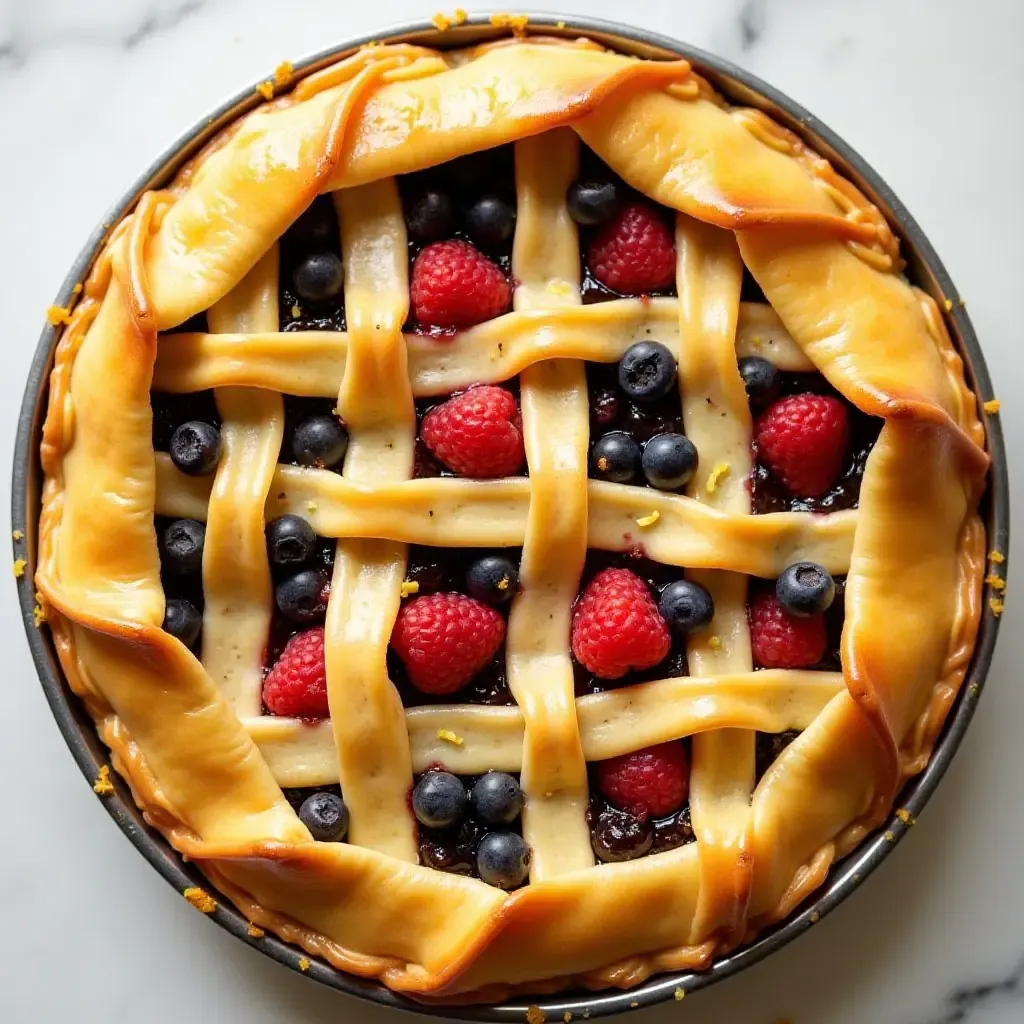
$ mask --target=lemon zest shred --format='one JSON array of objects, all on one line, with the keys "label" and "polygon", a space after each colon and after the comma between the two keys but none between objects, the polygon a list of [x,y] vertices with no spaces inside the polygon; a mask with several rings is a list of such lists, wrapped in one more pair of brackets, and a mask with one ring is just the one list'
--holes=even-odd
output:
[{"label": "lemon zest shred", "polygon": [[1005,591],[1007,585],[1006,580],[993,573],[987,576],[985,580],[992,588],[1000,592]]},{"label": "lemon zest shred", "polygon": [[47,319],[51,326],[57,326],[69,324],[71,319],[70,312],[68,308],[56,305],[50,305],[47,310]]},{"label": "lemon zest shred", "polygon": [[256,925],[250,922],[247,929],[248,936],[255,939],[263,938],[266,934],[264,930]]},{"label": "lemon zest shred", "polygon": [[729,464],[723,462],[717,464],[712,470],[706,483],[705,489],[708,494],[713,494],[717,489],[719,482],[729,474],[730,470]]},{"label": "lemon zest shred", "polygon": [[990,561],[996,564],[1000,564],[1005,562],[1005,555],[1001,552],[997,550],[992,550],[989,554]]},{"label": "lemon zest shred", "polygon": [[989,607],[995,617],[999,617],[1003,612],[1005,605],[1003,600],[995,597],[989,597]]},{"label": "lemon zest shred", "polygon": [[635,520],[638,526],[642,528],[646,528],[655,524],[660,518],[660,512],[657,510],[653,510],[650,514],[640,517]]},{"label": "lemon zest shred", "polygon": [[102,765],[99,770],[98,776],[94,782],[93,787],[94,792],[100,796],[111,795],[114,791],[114,786],[110,778],[110,769],[108,765]]},{"label": "lemon zest shred", "polygon": [[298,965],[300,971],[306,972],[311,968],[311,962],[308,958],[304,957],[299,960]]},{"label": "lemon zest shred", "polygon": [[23,539],[24,535],[23,530],[17,529],[12,532],[12,539],[15,541],[19,541]]},{"label": "lemon zest shred", "polygon": [[419,592],[420,586],[418,582],[414,581],[403,581],[401,585],[400,596],[403,598],[413,595]]},{"label": "lemon zest shred", "polygon": [[274,83],[270,80],[266,80],[257,85],[255,91],[264,99],[268,101],[272,99],[274,95]]},{"label": "lemon zest shred", "polygon": [[190,887],[185,890],[183,894],[186,900],[196,909],[204,914],[211,914],[217,909],[217,902],[203,889],[198,887]]},{"label": "lemon zest shred", "polygon": [[286,85],[290,82],[293,72],[293,66],[289,60],[282,60],[275,69],[274,76],[274,82],[278,87],[282,87]]},{"label": "lemon zest shred", "polygon": [[1000,410],[1001,404],[999,400],[995,398],[992,399],[983,403],[983,407],[984,411],[989,414],[997,414]]},{"label": "lemon zest shred", "polygon": [[456,746],[462,746],[464,743],[464,739],[449,729],[438,729],[437,734],[438,739],[452,744]]},{"label": "lemon zest shred", "polygon": [[13,574],[16,579],[20,579],[24,577],[27,563],[25,559],[19,558],[14,561],[13,566]]}]

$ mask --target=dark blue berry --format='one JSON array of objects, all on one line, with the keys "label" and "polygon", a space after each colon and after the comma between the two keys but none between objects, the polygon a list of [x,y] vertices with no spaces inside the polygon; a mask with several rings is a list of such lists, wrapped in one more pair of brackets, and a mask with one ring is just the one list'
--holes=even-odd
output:
[{"label": "dark blue berry", "polygon": [[184,473],[194,476],[209,475],[216,468],[221,452],[221,439],[219,429],[211,423],[196,420],[184,423],[175,430],[170,440],[169,451],[172,462]]},{"label": "dark blue berry", "polygon": [[646,479],[652,486],[661,490],[675,490],[684,486],[691,478],[697,467],[698,461],[697,450],[691,441],[684,435],[676,433],[662,433],[651,438],[645,445],[642,458],[642,466]]},{"label": "dark blue berry", "polygon": [[779,373],[774,364],[763,358],[755,356],[742,358],[739,362],[739,369],[749,400],[755,404],[764,405],[774,400],[779,390]]},{"label": "dark blue berry", "polygon": [[316,548],[316,535],[311,525],[304,519],[296,515],[285,515],[274,519],[266,527],[267,548],[270,564],[276,568],[298,569],[307,563],[312,557]]},{"label": "dark blue berry", "polygon": [[606,806],[596,817],[591,826],[591,845],[598,859],[606,863],[624,862],[642,856],[650,850],[653,842],[653,829],[650,819],[641,820],[629,812]]},{"label": "dark blue berry", "polygon": [[468,803],[468,796],[462,782],[455,776],[447,772],[436,771],[423,774],[413,790],[412,801],[414,814],[420,823],[430,828],[446,828],[456,823],[464,814]]},{"label": "dark blue berry", "polygon": [[316,415],[297,423],[291,443],[296,460],[302,465],[332,468],[343,460],[348,446],[348,433],[337,419],[328,415]]},{"label": "dark blue berry", "polygon": [[480,820],[489,825],[509,825],[519,816],[522,806],[522,793],[519,784],[513,776],[502,772],[492,771],[480,777],[474,785],[470,795],[473,811]]},{"label": "dark blue berry", "polygon": [[329,591],[329,582],[326,573],[320,570],[308,569],[299,572],[281,581],[275,589],[275,598],[277,606],[283,616],[294,623],[309,624],[323,619],[326,609],[326,601]]},{"label": "dark blue berry", "polygon": [[616,431],[604,435],[594,443],[590,456],[590,475],[597,479],[623,484],[632,482],[640,471],[641,465],[641,454],[640,447],[628,433]]},{"label": "dark blue berry", "polygon": [[509,202],[497,196],[489,195],[481,197],[468,207],[465,214],[466,230],[472,240],[482,249],[494,249],[505,245],[513,236],[516,219],[516,210]]},{"label": "dark blue berry", "polygon": [[326,249],[339,239],[338,223],[330,197],[318,197],[299,217],[290,230],[306,249]]},{"label": "dark blue berry", "polygon": [[570,215],[577,224],[584,226],[594,226],[610,221],[619,208],[620,198],[617,187],[613,181],[605,179],[583,178],[576,181],[569,187],[566,199]]},{"label": "dark blue berry", "polygon": [[454,213],[451,201],[447,194],[435,189],[427,189],[410,204],[406,216],[408,232],[413,239],[426,243],[432,242],[448,237],[452,232],[454,225]]},{"label": "dark blue berry", "polygon": [[299,810],[299,818],[308,829],[314,840],[323,842],[342,841],[346,835],[349,821],[348,810],[341,797],[333,793],[321,791],[311,795],[304,800]]},{"label": "dark blue berry", "polygon": [[334,298],[340,294],[343,283],[342,262],[336,254],[329,252],[308,255],[296,267],[293,276],[295,291],[301,299],[311,302],[321,302]]},{"label": "dark blue berry", "polygon": [[653,402],[665,397],[675,384],[677,373],[676,361],[668,348],[659,342],[646,341],[635,343],[626,351],[618,366],[618,378],[620,386],[627,396],[638,402]]},{"label": "dark blue berry", "polygon": [[487,556],[472,563],[468,569],[466,579],[468,593],[473,597],[488,604],[497,606],[508,602],[515,593],[518,582],[518,570],[511,560],[502,556]]},{"label": "dark blue berry", "polygon": [[205,525],[189,518],[172,521],[165,529],[161,539],[161,558],[163,568],[168,572],[179,575],[190,575],[199,573],[202,568],[203,551],[205,538]]},{"label": "dark blue berry", "polygon": [[796,616],[805,617],[823,612],[830,607],[835,596],[835,586],[833,578],[827,570],[819,564],[811,562],[798,562],[788,567],[779,577],[776,582],[776,595],[780,603],[787,611]]},{"label": "dark blue berry", "polygon": [[697,632],[706,627],[712,620],[714,613],[714,606],[711,594],[700,584],[686,580],[679,580],[668,584],[662,592],[659,603],[659,612],[672,631],[682,636],[687,636]]},{"label": "dark blue berry", "polygon": [[480,878],[488,884],[508,891],[519,887],[527,878],[531,856],[530,848],[523,838],[515,833],[494,832],[485,836],[480,842],[477,853],[477,868]]},{"label": "dark blue berry", "polygon": [[202,615],[190,601],[182,598],[169,598],[166,603],[163,624],[163,629],[188,647],[192,647],[198,639],[202,624]]}]

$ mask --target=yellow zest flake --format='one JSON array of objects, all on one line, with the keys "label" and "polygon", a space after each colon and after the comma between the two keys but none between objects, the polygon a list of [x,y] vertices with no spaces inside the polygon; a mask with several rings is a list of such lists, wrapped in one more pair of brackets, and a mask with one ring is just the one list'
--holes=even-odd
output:
[{"label": "yellow zest flake", "polygon": [[997,550],[994,550],[989,553],[989,560],[996,564],[1001,564],[1005,562],[1005,555],[1001,552]]},{"label": "yellow zest flake", "polygon": [[995,414],[999,412],[1001,404],[999,400],[994,398],[982,404],[984,411],[989,414]]},{"label": "yellow zest flake", "polygon": [[70,311],[68,308],[55,305],[50,305],[47,310],[47,320],[53,326],[65,325],[70,323]]},{"label": "yellow zest flake", "polygon": [[713,494],[717,489],[720,480],[727,476],[730,471],[730,467],[728,463],[723,462],[716,465],[709,476],[706,484],[705,489],[708,494]]},{"label": "yellow zest flake", "polygon": [[527,1007],[526,1016],[527,1024],[545,1024],[546,1016],[539,1006],[533,1005]]},{"label": "yellow zest flake", "polygon": [[317,512],[319,506],[314,502],[311,501],[307,503],[307,511],[312,514]]},{"label": "yellow zest flake", "polygon": [[290,82],[293,72],[293,67],[290,61],[284,59],[276,68],[274,74],[274,83],[279,87],[285,86]]},{"label": "yellow zest flake", "polygon": [[45,622],[47,618],[47,614],[45,609],[41,604],[37,604],[33,609],[34,623],[35,627],[39,628],[43,622]]},{"label": "yellow zest flake", "polygon": [[17,529],[12,532],[12,539],[15,541],[19,541],[23,539],[24,535],[23,531]]},{"label": "yellow zest flake", "polygon": [[111,795],[114,791],[114,786],[110,778],[110,769],[108,765],[102,765],[99,770],[98,776],[94,782],[93,787],[94,792],[100,796]]},{"label": "yellow zest flake", "polygon": [[677,987],[674,991],[674,997],[676,1001],[681,1001],[685,996],[685,991],[681,988]]},{"label": "yellow zest flake", "polygon": [[916,824],[916,820],[910,812],[904,808],[899,808],[896,812],[896,817],[904,824],[908,826],[912,826]]},{"label": "yellow zest flake", "polygon": [[952,311],[953,305],[953,301],[947,298],[944,303],[945,308],[947,312]]},{"label": "yellow zest flake", "polygon": [[305,972],[309,970],[311,966],[311,961],[307,958],[304,957],[299,960],[298,965],[300,971]]},{"label": "yellow zest flake", "polygon": [[453,25],[461,25],[467,20],[468,16],[466,11],[458,7],[451,16],[446,15],[440,12],[433,15],[431,19],[432,24],[440,31],[445,31]]},{"label": "yellow zest flake", "polygon": [[419,592],[420,586],[418,582],[414,581],[403,581],[400,592],[402,599]]},{"label": "yellow zest flake", "polygon": [[81,293],[83,289],[83,284],[80,282],[76,283],[72,290],[72,295],[77,295]]},{"label": "yellow zest flake", "polygon": [[262,82],[256,87],[256,92],[266,100],[271,100],[274,95],[274,83],[270,80]]},{"label": "yellow zest flake", "polygon": [[883,838],[888,842],[893,842],[895,839],[895,834],[891,830],[885,832]]},{"label": "yellow zest flake", "polygon": [[985,578],[985,581],[994,589],[1001,592],[1006,590],[1006,580],[996,574],[992,573]]},{"label": "yellow zest flake", "polygon": [[14,561],[13,566],[13,574],[16,579],[24,578],[25,570],[27,564],[25,559],[19,558]]},{"label": "yellow zest flake", "polygon": [[198,887],[190,887],[185,890],[183,894],[186,900],[196,909],[204,914],[211,914],[216,910],[217,904],[215,900],[204,890]]},{"label": "yellow zest flake", "polygon": [[566,296],[577,294],[577,289],[565,281],[559,280],[548,283],[547,289],[549,293],[557,295]]},{"label": "yellow zest flake", "polygon": [[256,925],[250,922],[247,929],[248,936],[255,939],[263,938],[266,934],[264,930]]},{"label": "yellow zest flake", "polygon": [[716,635],[712,635],[708,641],[708,645],[711,649],[716,651],[721,650],[723,645],[721,639]]},{"label": "yellow zest flake", "polygon": [[497,13],[492,15],[489,20],[492,25],[499,28],[511,28],[514,34],[519,35],[524,35],[528,22],[528,16],[524,14]]},{"label": "yellow zest flake", "polygon": [[302,315],[302,311],[301,307],[297,304],[293,304],[290,311],[291,315],[293,319],[299,319]]},{"label": "yellow zest flake", "polygon": [[556,28],[561,29],[565,29],[566,25],[565,21],[559,20],[561,21],[556,22]]},{"label": "yellow zest flake", "polygon": [[650,514],[636,519],[636,522],[639,527],[644,528],[651,526],[660,519],[660,512],[657,510],[653,510]]},{"label": "yellow zest flake", "polygon": [[511,583],[510,577],[506,574],[501,577],[496,584],[497,589],[504,591],[510,587]]},{"label": "yellow zest flake", "polygon": [[464,742],[462,738],[452,731],[448,729],[439,729],[437,732],[437,739],[450,743],[456,746],[462,746]]},{"label": "yellow zest flake", "polygon": [[995,617],[999,617],[1002,613],[1005,606],[1003,600],[992,596],[989,600],[989,607]]}]

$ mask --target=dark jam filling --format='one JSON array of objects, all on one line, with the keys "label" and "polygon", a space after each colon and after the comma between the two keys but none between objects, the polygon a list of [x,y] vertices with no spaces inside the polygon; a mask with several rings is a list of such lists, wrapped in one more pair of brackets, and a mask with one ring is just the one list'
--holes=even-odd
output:
[{"label": "dark jam filling", "polygon": [[780,397],[807,392],[836,397],[846,406],[850,424],[850,442],[843,471],[837,483],[824,495],[814,498],[793,496],[765,465],[757,460],[756,441],[754,446],[755,464],[751,479],[751,495],[754,515],[788,511],[801,511],[825,513],[858,508],[860,489],[867,458],[877,439],[882,425],[882,420],[863,413],[841,396],[819,373],[780,373]]},{"label": "dark jam filling", "polygon": [[756,736],[755,756],[756,760],[756,780],[759,781],[785,750],[801,733],[796,730],[791,730],[776,734],[758,732]]},{"label": "dark jam filling", "polygon": [[[514,706],[515,702],[508,685],[505,658],[504,643],[491,660],[468,684],[452,694],[438,695],[423,693],[412,685],[403,664],[391,648],[387,651],[389,676],[395,684],[404,706],[411,707],[435,704],[476,704],[498,706]],[[441,549],[422,546],[411,546],[405,580],[419,584],[416,596],[442,592],[467,593],[466,574],[471,563],[487,555],[497,554],[510,559],[516,566],[520,562],[521,550],[513,548],[499,549]],[[497,611],[507,619],[510,604],[497,606]]]},{"label": "dark jam filling", "polygon": [[[510,825],[491,826],[475,816],[470,805],[462,819],[449,828],[439,829],[418,825],[420,862],[437,870],[479,878],[477,867],[477,852],[481,839],[493,832],[510,832],[522,835],[521,817],[517,817]],[[468,794],[480,776],[459,776]],[[519,782],[519,776],[515,773],[509,773]],[[423,776],[416,776],[414,784]],[[443,770],[443,766],[438,764],[437,768]]]},{"label": "dark jam filling", "polygon": [[189,421],[203,421],[219,427],[221,422],[212,389],[188,394],[171,394],[160,392],[151,392],[151,403],[153,412],[152,435],[154,451],[165,453],[169,451],[171,436],[178,427]]},{"label": "dark jam filling", "polygon": [[[663,398],[651,403],[638,404],[629,399],[618,385],[618,365],[587,362],[586,370],[591,410],[590,445],[610,431],[622,431],[631,435],[634,441],[641,445],[655,435],[668,432],[679,433],[683,431],[681,404],[678,391],[675,387]],[[638,486],[645,486],[640,475],[633,483]]]},{"label": "dark jam filling", "polygon": [[280,241],[279,288],[279,317],[282,331],[324,330],[329,331],[346,331],[346,318],[343,291],[333,298],[315,302],[303,299],[296,290],[294,276],[297,266],[308,257],[329,252],[341,258],[341,238],[336,212],[330,196],[318,196],[299,219],[285,232]]},{"label": "dark jam filling", "polygon": [[590,784],[591,797],[585,819],[590,830],[592,847],[599,862],[612,863],[636,859],[648,854],[665,852],[695,841],[688,800],[678,811],[666,816],[655,818],[641,817],[613,806],[599,790],[595,779],[591,773]]}]

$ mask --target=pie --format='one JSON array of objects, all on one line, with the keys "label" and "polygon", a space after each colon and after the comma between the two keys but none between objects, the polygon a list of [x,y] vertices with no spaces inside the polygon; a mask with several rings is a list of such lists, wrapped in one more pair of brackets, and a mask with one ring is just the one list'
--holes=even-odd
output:
[{"label": "pie", "polygon": [[877,208],[801,141],[759,111],[731,106],[683,61],[635,60],[593,43],[536,36],[443,53],[407,44],[373,46],[293,83],[227,128],[115,228],[68,315],[56,353],[42,444],[44,476],[37,583],[62,665],[148,819],[211,883],[188,896],[201,910],[226,897],[253,922],[337,967],[424,1000],[486,1000],[568,986],[628,988],[661,971],[704,967],[789,913],[890,813],[903,780],[923,769],[970,660],[981,613],[987,542],[978,509],[989,466],[977,404],[935,302],[903,277],[898,242]]}]

